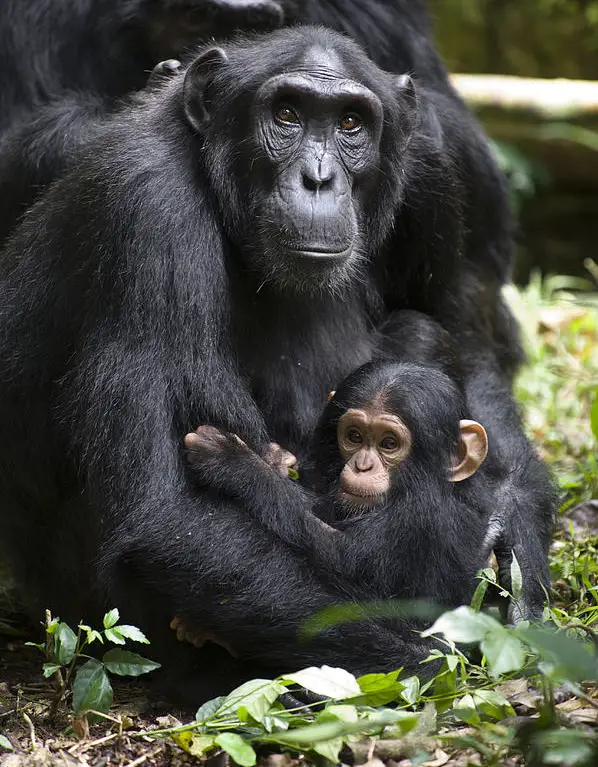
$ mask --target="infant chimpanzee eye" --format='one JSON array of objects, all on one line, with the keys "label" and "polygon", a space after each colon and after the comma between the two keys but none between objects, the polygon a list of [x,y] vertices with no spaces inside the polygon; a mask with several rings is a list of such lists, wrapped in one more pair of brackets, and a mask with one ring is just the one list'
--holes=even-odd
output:
[{"label": "infant chimpanzee eye", "polygon": [[392,451],[397,449],[399,444],[397,439],[392,436],[385,436],[381,441],[379,445],[382,450],[388,451]]},{"label": "infant chimpanzee eye", "polygon": [[346,433],[346,439],[350,442],[354,444],[362,444],[363,440],[362,436],[358,429],[353,427],[348,429]]}]

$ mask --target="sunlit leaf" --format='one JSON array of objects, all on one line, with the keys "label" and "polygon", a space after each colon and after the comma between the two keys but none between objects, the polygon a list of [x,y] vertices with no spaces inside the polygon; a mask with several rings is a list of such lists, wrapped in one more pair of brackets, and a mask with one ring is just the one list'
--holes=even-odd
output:
[{"label": "sunlit leaf", "polygon": [[521,669],[525,663],[526,653],[524,646],[518,638],[499,625],[495,630],[488,633],[480,643],[480,647],[486,658],[491,675],[496,678],[502,674]]},{"label": "sunlit leaf", "polygon": [[74,659],[77,642],[77,636],[66,623],[59,623],[54,633],[54,653],[57,663],[63,666],[69,664]]},{"label": "sunlit leaf", "polygon": [[43,675],[45,678],[49,678],[54,675],[57,671],[61,670],[62,666],[56,664],[48,663],[44,663],[42,667]]},{"label": "sunlit leaf", "polygon": [[106,629],[104,633],[107,640],[113,643],[120,645],[124,645],[125,641],[124,637],[120,634],[120,627],[116,628],[110,628]]},{"label": "sunlit leaf", "polygon": [[114,608],[104,615],[103,620],[103,625],[105,629],[112,628],[118,621],[120,616],[117,608]]},{"label": "sunlit leaf", "polygon": [[219,696],[204,703],[196,712],[195,719],[198,722],[204,722],[208,720],[219,710],[226,699],[226,696]]},{"label": "sunlit leaf", "polygon": [[286,687],[277,681],[262,679],[254,679],[245,683],[234,690],[225,698],[217,712],[219,717],[226,714],[242,714],[245,721],[247,713],[255,720],[261,722],[270,709],[272,704],[278,696],[288,691]]},{"label": "sunlit leaf", "polygon": [[321,667],[312,667],[281,677],[282,680],[293,682],[319,695],[337,700],[343,700],[360,695],[361,691],[359,684],[353,675],[341,668],[323,666]]},{"label": "sunlit leaf", "polygon": [[0,749],[3,749],[9,751],[13,751],[14,749],[11,743],[8,739],[8,738],[3,735],[0,735]]},{"label": "sunlit leaf", "polygon": [[463,606],[445,613],[438,618],[431,627],[422,633],[423,638],[440,632],[449,640],[456,643],[471,643],[480,642],[488,632],[501,627],[500,623],[490,616],[483,613],[476,613],[469,607]]},{"label": "sunlit leaf", "polygon": [[403,697],[404,685],[397,681],[401,669],[385,674],[381,673],[375,674],[369,674],[362,676],[357,679],[362,695],[355,698],[355,701],[366,705],[377,706],[381,706]]},{"label": "sunlit leaf", "polygon": [[512,558],[510,567],[511,589],[511,593],[514,599],[517,600],[521,597],[523,582],[520,566],[514,551],[512,551]]},{"label": "sunlit leaf", "polygon": [[257,758],[253,747],[243,739],[240,735],[230,732],[223,732],[215,738],[215,743],[218,745],[231,756],[235,763],[243,767],[253,767],[256,763]]},{"label": "sunlit leaf", "polygon": [[150,644],[149,640],[147,639],[145,635],[140,629],[135,626],[123,624],[122,625],[118,625],[117,630],[120,636],[133,641],[145,644]]}]

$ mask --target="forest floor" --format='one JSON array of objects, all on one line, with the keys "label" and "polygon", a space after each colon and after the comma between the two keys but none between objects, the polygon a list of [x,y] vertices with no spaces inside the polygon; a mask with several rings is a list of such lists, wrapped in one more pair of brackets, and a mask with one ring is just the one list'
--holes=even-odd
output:
[{"label": "forest floor", "polygon": [[[107,716],[87,728],[86,716],[73,718],[68,686],[58,706],[56,687],[42,675],[42,654],[24,640],[41,641],[40,635],[28,636],[0,572],[0,766],[5,767],[160,766],[196,763],[200,757],[211,767],[225,767],[230,761],[249,767],[257,761],[270,767],[292,767],[306,761],[320,765],[337,761],[392,767],[466,767],[470,765],[525,765],[539,767],[551,764],[589,767],[598,763],[598,674],[588,677],[588,669],[597,668],[595,646],[598,635],[598,500],[598,430],[598,295],[570,292],[579,286],[561,278],[534,280],[523,290],[511,290],[508,297],[524,328],[529,362],[517,381],[517,393],[529,434],[544,459],[553,467],[562,492],[562,506],[550,555],[552,582],[550,617],[564,635],[595,644],[585,656],[586,643],[572,654],[568,644],[545,652],[534,642],[518,663],[493,656],[471,663],[454,648],[447,650],[446,664],[432,686],[403,685],[390,677],[358,681],[362,699],[350,691],[357,682],[349,675],[329,668],[313,687],[331,698],[324,711],[280,711],[273,681],[241,692],[234,705],[221,700],[197,714],[204,727],[184,728],[194,721],[195,712],[176,710],[150,696],[143,682],[113,676],[114,700]],[[512,630],[500,628],[501,645],[520,641]],[[583,655],[582,670],[573,668]],[[532,651],[539,648],[540,666]],[[149,735],[159,729],[162,737]]]}]

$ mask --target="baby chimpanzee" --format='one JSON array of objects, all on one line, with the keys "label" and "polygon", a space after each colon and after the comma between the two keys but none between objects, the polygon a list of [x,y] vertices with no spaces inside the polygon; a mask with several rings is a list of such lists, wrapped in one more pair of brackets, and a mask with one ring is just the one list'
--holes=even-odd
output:
[{"label": "baby chimpanzee", "polygon": [[470,601],[476,571],[485,565],[489,552],[484,544],[492,497],[482,472],[475,473],[487,453],[486,431],[475,421],[468,420],[463,396],[458,386],[440,370],[420,364],[378,361],[365,364],[345,379],[331,397],[315,430],[311,465],[307,470],[312,490],[284,476],[293,457],[274,446],[265,460],[234,436],[205,425],[185,438],[189,463],[196,480],[219,491],[314,563],[318,570],[353,584],[356,597],[427,598],[450,607]]}]

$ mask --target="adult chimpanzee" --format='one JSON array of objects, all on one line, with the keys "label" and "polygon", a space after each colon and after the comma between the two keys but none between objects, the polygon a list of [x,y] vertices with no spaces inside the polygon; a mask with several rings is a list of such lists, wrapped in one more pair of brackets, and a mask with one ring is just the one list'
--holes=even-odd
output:
[{"label": "adult chimpanzee", "polygon": [[310,492],[251,450],[245,443],[210,426],[202,426],[184,439],[193,473],[202,485],[218,489],[264,526],[311,560],[319,572],[332,570],[380,597],[429,598],[450,607],[469,602],[473,591],[475,574],[488,559],[487,524],[494,501],[478,468],[487,455],[487,437],[482,425],[469,419],[461,390],[444,374],[429,366],[390,362],[369,362],[347,377],[332,396],[315,431],[313,463],[319,493]]},{"label": "adult chimpanzee", "polygon": [[[75,619],[112,603],[148,630],[156,643],[174,641],[167,626],[172,615],[183,615],[237,649],[241,675],[261,664],[277,669],[323,661],[362,671],[413,665],[427,650],[405,627],[355,626],[330,629],[308,645],[297,644],[296,629],[306,615],[345,596],[291,549],[242,513],[217,512],[215,490],[196,491],[185,476],[181,436],[206,422],[235,433],[257,448],[274,439],[303,458],[325,394],[373,354],[377,329],[391,308],[412,307],[439,318],[462,347],[471,411],[497,414],[479,419],[495,431],[495,456],[501,445],[513,446],[540,473],[523,435],[494,351],[499,339],[508,340],[511,327],[498,295],[500,280],[491,263],[474,265],[462,256],[461,188],[435,114],[441,108],[449,125],[451,104],[420,88],[417,102],[411,81],[382,72],[354,43],[323,28],[298,28],[204,50],[186,72],[115,118],[100,140],[33,207],[0,255],[0,391],[2,540],[20,574],[42,605],[51,604]],[[527,549],[518,554],[531,595],[544,575],[549,510],[543,472],[529,488],[530,506],[505,505],[504,543],[517,546],[525,524]],[[475,269],[484,276],[488,304],[477,304]],[[510,481],[528,481],[518,466]]]}]

